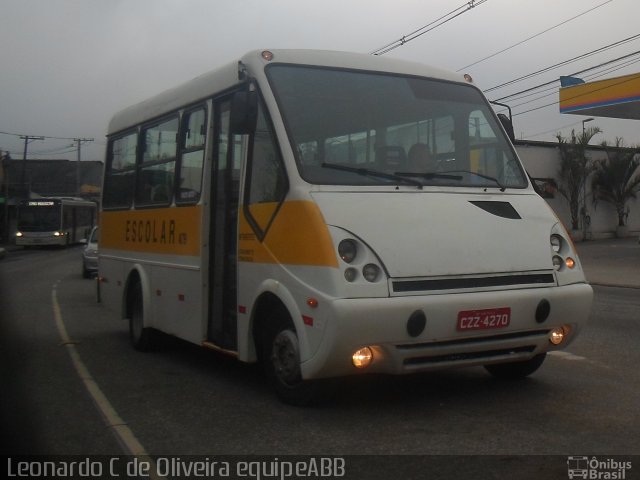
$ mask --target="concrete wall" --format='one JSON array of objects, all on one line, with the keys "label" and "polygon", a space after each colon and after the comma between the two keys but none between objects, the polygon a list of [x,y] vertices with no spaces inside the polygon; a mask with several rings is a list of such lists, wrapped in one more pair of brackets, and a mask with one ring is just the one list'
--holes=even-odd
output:
[{"label": "concrete wall", "polygon": [[[517,141],[516,146],[517,152],[530,175],[535,178],[553,178],[559,184],[560,154],[556,143]],[[611,205],[600,200],[594,208],[593,197],[590,186],[590,179],[588,179],[586,189],[586,203],[587,213],[592,220],[587,231],[587,238],[605,238],[615,236],[618,221],[615,208]],[[568,202],[561,194],[555,192],[555,196],[547,201],[568,229],[572,226]],[[640,196],[638,198],[630,200],[627,205],[630,211],[627,221],[629,235],[638,235],[640,231]],[[606,159],[606,154],[603,148],[595,146],[587,151],[588,157],[593,160]]]}]

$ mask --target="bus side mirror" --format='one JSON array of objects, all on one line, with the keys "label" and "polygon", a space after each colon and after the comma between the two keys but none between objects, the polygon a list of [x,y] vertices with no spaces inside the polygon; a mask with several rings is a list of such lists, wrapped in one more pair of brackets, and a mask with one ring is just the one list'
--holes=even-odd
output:
[{"label": "bus side mirror", "polygon": [[511,142],[514,143],[515,141],[515,136],[512,122],[510,118],[506,115],[502,113],[498,113],[497,115]]},{"label": "bus side mirror", "polygon": [[253,132],[256,127],[258,104],[256,91],[243,91],[241,92],[236,92],[233,97],[231,102],[230,129],[232,134],[249,134]]}]

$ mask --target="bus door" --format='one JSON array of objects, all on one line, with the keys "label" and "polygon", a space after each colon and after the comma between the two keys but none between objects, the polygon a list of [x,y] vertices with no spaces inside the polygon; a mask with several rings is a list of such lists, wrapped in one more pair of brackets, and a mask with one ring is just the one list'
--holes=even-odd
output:
[{"label": "bus door", "polygon": [[222,348],[232,350],[237,350],[237,228],[243,136],[230,134],[230,118],[231,100],[229,96],[214,102],[215,148],[211,179],[210,239],[209,244],[211,249],[209,257],[209,298],[208,340]]}]

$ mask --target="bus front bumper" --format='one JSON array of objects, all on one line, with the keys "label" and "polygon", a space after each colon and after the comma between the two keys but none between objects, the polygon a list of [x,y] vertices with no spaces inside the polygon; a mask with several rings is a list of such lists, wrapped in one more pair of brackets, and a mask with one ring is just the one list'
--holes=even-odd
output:
[{"label": "bus front bumper", "polygon": [[[332,377],[366,373],[406,374],[416,372],[526,360],[540,353],[564,348],[572,342],[589,315],[593,294],[590,284],[582,283],[565,286],[458,294],[428,295],[387,298],[337,299],[330,302],[325,316],[326,325],[323,340],[313,356],[302,362],[302,374],[305,379]],[[458,323],[459,312],[498,308],[510,308],[510,324],[503,327],[460,331]],[[356,368],[352,361],[353,353],[366,346],[373,354],[373,360],[367,368]],[[424,328],[418,335],[409,325],[409,320],[415,312],[423,312],[427,320]],[[565,335],[563,342],[556,346],[550,342],[550,332],[555,328],[563,328]],[[545,301],[550,307],[545,320],[536,319],[536,312]]]}]

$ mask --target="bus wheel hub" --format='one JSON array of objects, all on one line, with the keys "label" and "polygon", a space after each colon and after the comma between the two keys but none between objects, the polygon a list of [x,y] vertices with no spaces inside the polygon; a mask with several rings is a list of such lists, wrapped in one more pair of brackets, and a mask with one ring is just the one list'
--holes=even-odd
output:
[{"label": "bus wheel hub", "polygon": [[296,334],[290,330],[283,330],[274,338],[271,359],[275,374],[281,381],[287,384],[295,383],[300,378],[298,340]]}]

